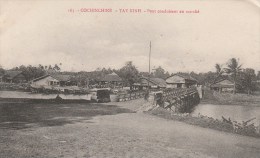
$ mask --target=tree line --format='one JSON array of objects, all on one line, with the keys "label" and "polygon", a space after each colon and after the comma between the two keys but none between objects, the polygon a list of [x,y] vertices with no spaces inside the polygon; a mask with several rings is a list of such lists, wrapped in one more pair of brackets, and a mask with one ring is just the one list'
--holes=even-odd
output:
[{"label": "tree line", "polygon": [[[120,76],[126,85],[131,85],[134,83],[139,81],[140,77],[144,77],[159,78],[165,79],[174,74],[170,73],[160,66],[156,68],[154,68],[150,74],[147,72],[140,72],[137,68],[132,61],[127,61],[124,66],[118,69],[104,68],[98,68],[94,71],[88,72],[84,71],[76,72],[71,72],[65,71],[61,72],[61,68],[59,67],[63,64],[43,65],[39,64],[38,66],[34,66],[30,65],[26,66],[22,65],[18,67],[15,67],[10,70],[22,71],[27,80],[29,81],[35,78],[45,75],[48,71],[57,72],[61,74],[70,75],[72,80],[79,83],[83,85],[87,83],[90,84],[95,84],[106,75],[114,72]],[[260,80],[260,71],[256,74],[255,70],[251,68],[242,68],[242,64],[240,64],[238,59],[232,57],[227,63],[221,64],[216,63],[215,68],[215,72],[210,71],[205,73],[200,73],[192,72],[188,73],[182,72],[177,72],[183,74],[187,74],[196,79],[200,85],[209,85],[220,80],[228,78],[234,82],[236,89],[249,92],[250,93],[257,89],[255,80]],[[5,70],[0,66],[0,74],[4,74]]]}]

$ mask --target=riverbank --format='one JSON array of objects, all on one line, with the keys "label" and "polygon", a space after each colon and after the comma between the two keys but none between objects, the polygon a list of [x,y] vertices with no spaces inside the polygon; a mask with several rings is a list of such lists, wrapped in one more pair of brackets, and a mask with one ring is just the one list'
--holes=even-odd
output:
[{"label": "riverbank", "polygon": [[206,104],[223,105],[233,105],[250,106],[260,106],[260,94],[257,93],[255,94],[250,95],[238,93],[237,94],[227,93],[221,93],[213,91],[207,90],[205,90],[203,98],[201,100],[200,104]]},{"label": "riverbank", "polygon": [[209,129],[191,125],[178,121],[172,120],[168,120],[155,116],[143,113],[132,113],[145,101],[142,99],[118,103],[90,104],[81,103],[63,104],[44,104],[0,103],[0,124],[0,158],[30,157],[63,158],[79,158],[126,157],[134,157],[138,158],[145,157],[156,158],[160,157],[171,158],[169,157],[194,158],[224,158],[228,157],[241,158],[247,157],[258,158],[260,153],[260,139],[257,139]]},{"label": "riverbank", "polygon": [[211,118],[213,117],[203,116],[204,115],[193,116],[189,114],[177,114],[167,110],[160,107],[158,107],[146,112],[146,113],[164,118],[168,120],[174,120],[201,127],[206,128],[214,129],[215,130],[238,134],[246,136],[250,136],[258,138],[260,138],[259,127],[256,126],[251,124],[249,125],[240,123],[240,125],[238,122],[235,124],[236,121],[232,120],[233,121],[226,119],[228,118],[223,118],[222,120]]}]

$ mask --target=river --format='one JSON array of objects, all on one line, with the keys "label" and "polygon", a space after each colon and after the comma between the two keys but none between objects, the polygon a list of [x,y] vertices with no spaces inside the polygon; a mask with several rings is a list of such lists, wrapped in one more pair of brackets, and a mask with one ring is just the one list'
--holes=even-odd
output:
[{"label": "river", "polygon": [[[42,99],[53,99],[57,97],[57,94],[49,94],[33,93],[28,92],[12,91],[0,91],[0,98],[25,98]],[[89,100],[91,99],[91,95],[87,94],[83,95],[65,94],[59,94],[60,97],[64,99],[78,99]]]},{"label": "river", "polygon": [[[260,106],[250,106],[230,105],[221,105],[203,104],[199,104],[195,109],[193,113],[191,114],[194,116],[198,116],[198,114],[205,115],[209,117],[212,117],[216,119],[222,119],[222,116],[226,117],[224,118],[229,118],[229,116],[232,121],[234,120],[240,122],[248,120],[255,117],[257,118],[251,122],[255,122],[255,125],[260,125]],[[25,98],[46,99],[52,99],[56,98],[57,94],[48,94],[32,93],[28,92],[10,91],[0,91],[0,98]],[[92,96],[88,95],[76,95],[70,94],[66,95],[64,94],[60,94],[60,96],[64,99],[79,99],[90,100]],[[113,96],[110,97],[113,98]]]},{"label": "river", "polygon": [[204,104],[199,104],[195,109],[193,113],[192,114],[193,116],[197,116],[200,112],[201,115],[205,115],[209,117],[212,117],[216,119],[222,119],[222,116],[226,118],[229,118],[233,121],[237,121],[239,122],[246,121],[252,118],[256,118],[256,119],[252,121],[256,126],[260,125],[260,106],[249,106],[231,105],[222,105]]}]

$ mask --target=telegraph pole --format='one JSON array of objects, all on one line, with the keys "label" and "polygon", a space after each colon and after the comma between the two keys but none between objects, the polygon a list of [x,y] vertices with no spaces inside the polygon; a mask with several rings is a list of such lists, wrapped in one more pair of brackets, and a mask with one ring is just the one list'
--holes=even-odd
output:
[{"label": "telegraph pole", "polygon": [[148,89],[150,89],[149,85],[150,79],[150,72],[151,74],[150,69],[150,65],[151,51],[151,42],[150,40],[150,44],[149,57],[149,69],[148,82]]}]

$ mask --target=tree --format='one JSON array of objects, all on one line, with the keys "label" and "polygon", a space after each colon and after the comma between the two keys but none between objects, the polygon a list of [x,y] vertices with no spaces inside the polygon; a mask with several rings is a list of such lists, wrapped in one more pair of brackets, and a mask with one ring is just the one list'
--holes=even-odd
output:
[{"label": "tree", "polygon": [[5,72],[5,71],[0,64],[0,75],[4,74]]},{"label": "tree", "polygon": [[224,72],[220,64],[217,63],[215,66],[216,70],[216,76],[217,74],[216,79],[221,76]]},{"label": "tree", "polygon": [[216,72],[215,77],[213,82],[215,83],[218,79],[222,77],[222,75],[224,72],[221,65],[217,63],[218,64],[215,64],[216,71],[215,74]]},{"label": "tree", "polygon": [[39,68],[43,70],[44,68],[44,66],[40,64],[39,63],[38,68]]},{"label": "tree", "polygon": [[37,78],[44,75],[45,73],[45,72],[42,68],[41,66],[37,67],[31,65],[27,66],[21,65],[22,66],[12,68],[11,70],[13,70],[22,71],[22,72],[25,77],[27,81],[29,81],[33,79]]},{"label": "tree", "polygon": [[241,67],[242,67],[237,60],[238,59],[233,58],[231,59],[230,59],[227,65],[227,68],[225,68],[225,72],[229,74],[230,74],[233,79],[234,83],[234,89],[233,93],[235,94],[236,93],[236,89],[237,77],[239,73],[240,73],[242,69]]},{"label": "tree", "polygon": [[251,94],[254,89],[255,91],[256,86],[254,82],[252,82],[256,80],[256,77],[255,70],[251,68],[247,68],[243,70],[242,77],[242,84],[243,88],[247,91],[248,94]]},{"label": "tree", "polygon": [[53,70],[58,71],[60,71],[61,70],[59,66],[56,64],[55,64],[53,68]]},{"label": "tree", "polygon": [[256,75],[257,80],[260,80],[260,71],[258,71],[257,76]]},{"label": "tree", "polygon": [[159,78],[165,78],[165,70],[160,66],[157,68],[156,68],[153,74],[154,77]]},{"label": "tree", "polygon": [[121,68],[118,72],[120,74],[118,74],[126,83],[130,85],[130,88],[132,88],[132,84],[138,81],[138,77],[139,73],[137,69],[133,64],[132,61],[127,61],[129,62],[126,62],[125,66]]}]

